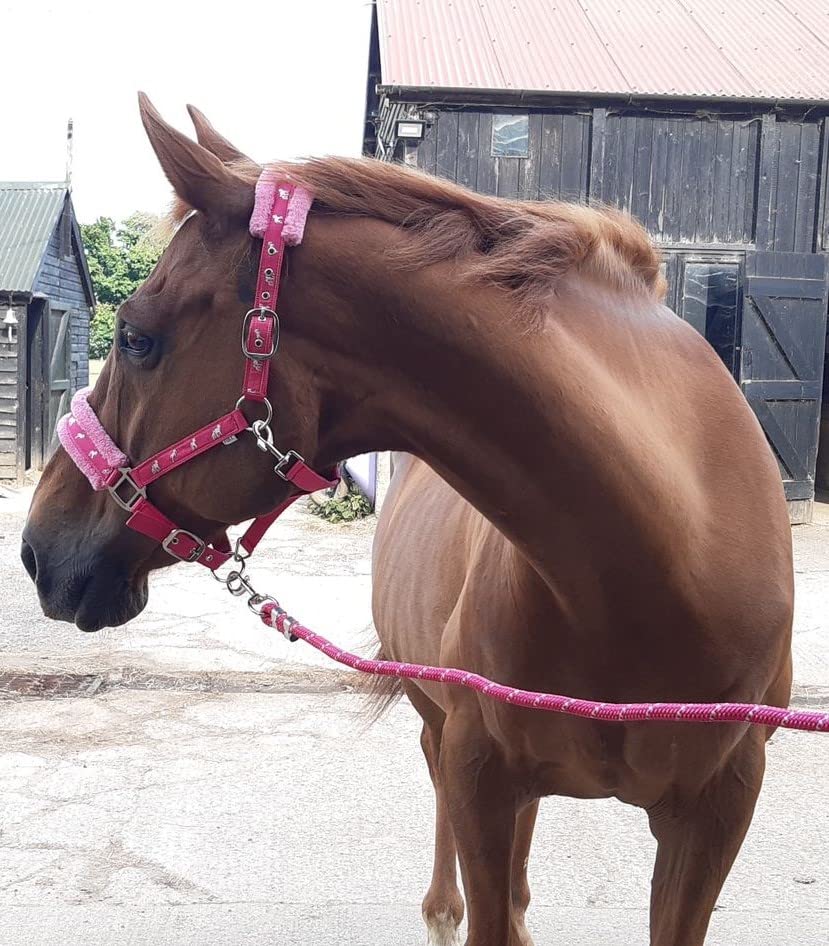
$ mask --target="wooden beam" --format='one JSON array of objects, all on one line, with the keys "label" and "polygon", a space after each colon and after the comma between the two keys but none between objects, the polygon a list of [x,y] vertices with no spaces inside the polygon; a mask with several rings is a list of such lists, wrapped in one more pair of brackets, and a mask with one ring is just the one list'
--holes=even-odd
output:
[{"label": "wooden beam", "polygon": [[819,188],[818,201],[816,209],[815,244],[814,250],[817,252],[829,249],[829,217],[827,217],[827,194],[829,187],[829,119],[824,118],[821,123],[819,169]]},{"label": "wooden beam", "polygon": [[774,113],[765,113],[761,120],[760,159],[755,228],[755,242],[758,249],[775,250],[775,234],[777,189],[779,170],[779,134]]}]

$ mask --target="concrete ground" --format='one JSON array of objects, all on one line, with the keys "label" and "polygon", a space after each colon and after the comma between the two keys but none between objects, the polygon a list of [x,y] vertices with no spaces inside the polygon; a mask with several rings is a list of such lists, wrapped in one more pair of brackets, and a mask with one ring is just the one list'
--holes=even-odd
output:
[{"label": "concrete ground", "polygon": [[[416,714],[404,703],[369,729],[351,676],[324,666],[325,657],[267,632],[243,606],[192,566],[179,566],[157,576],[148,609],[126,628],[90,636],[43,619],[16,555],[28,496],[25,492],[0,498],[0,946],[71,946],[264,943],[327,946],[425,943],[418,907],[431,873],[432,792],[419,750]],[[829,941],[829,737],[778,732],[770,748],[768,776],[749,839],[723,893],[709,938],[709,946],[821,946]],[[647,897],[654,847],[642,813],[613,802],[546,799],[543,803],[529,873],[534,896],[528,920],[538,945],[630,946],[647,943]],[[284,606],[343,645],[367,651],[372,640],[369,606],[371,520],[347,528],[331,526],[296,508],[267,541],[251,570],[266,589],[276,589]],[[797,563],[796,704],[829,707],[829,513],[824,506],[815,525],[794,529]]]}]

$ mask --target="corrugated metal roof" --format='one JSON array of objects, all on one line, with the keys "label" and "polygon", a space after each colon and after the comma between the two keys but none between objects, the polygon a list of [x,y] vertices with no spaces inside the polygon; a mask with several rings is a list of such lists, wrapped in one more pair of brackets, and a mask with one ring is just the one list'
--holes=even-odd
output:
[{"label": "corrugated metal roof", "polygon": [[0,183],[0,291],[31,292],[44,254],[64,203],[66,192],[66,183]]},{"label": "corrugated metal roof", "polygon": [[569,94],[690,97],[788,101],[829,102],[829,4],[824,0],[377,0],[382,82],[384,86],[464,90],[516,91]]}]

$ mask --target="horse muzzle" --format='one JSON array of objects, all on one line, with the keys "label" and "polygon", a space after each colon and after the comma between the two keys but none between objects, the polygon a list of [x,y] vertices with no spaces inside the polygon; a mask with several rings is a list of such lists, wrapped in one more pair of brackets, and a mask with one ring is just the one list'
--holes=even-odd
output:
[{"label": "horse muzzle", "polygon": [[96,551],[79,552],[55,540],[43,540],[29,526],[24,530],[20,559],[35,584],[43,612],[49,618],[76,624],[80,630],[91,632],[110,626],[114,627],[125,623],[142,611],[147,602],[148,594],[146,577],[134,582],[112,557]]}]

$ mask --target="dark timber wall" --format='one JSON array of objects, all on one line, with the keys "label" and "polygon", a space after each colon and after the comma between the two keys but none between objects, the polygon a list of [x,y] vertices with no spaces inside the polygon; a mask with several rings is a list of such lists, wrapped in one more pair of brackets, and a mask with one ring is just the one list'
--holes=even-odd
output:
[{"label": "dark timber wall", "polygon": [[[23,416],[18,409],[18,394],[20,382],[19,351],[19,333],[15,333],[10,341],[6,330],[0,327],[0,480],[16,480],[21,463],[21,458],[19,454],[20,434]],[[25,325],[26,306],[13,305],[13,311],[19,325]],[[7,304],[5,300],[0,307],[0,312],[5,313]]]},{"label": "dark timber wall", "polygon": [[678,118],[608,115],[603,110],[595,116],[596,147],[592,162],[591,198],[618,205],[638,218],[656,239],[665,242],[752,243],[755,211],[755,174],[760,137],[760,122],[709,121],[694,117]]},{"label": "dark timber wall", "polygon": [[72,393],[88,383],[89,359],[89,332],[90,310],[78,262],[78,250],[75,233],[71,234],[72,245],[69,252],[61,252],[61,220],[52,235],[35,284],[35,291],[49,298],[52,306],[64,307],[70,311],[69,320],[71,369],[70,377]]},{"label": "dark timber wall", "polygon": [[614,111],[602,107],[579,113],[502,109],[506,113],[529,111],[529,157],[523,158],[491,156],[492,109],[444,109],[427,128],[415,153],[418,167],[486,194],[523,199],[559,199],[613,204],[635,215],[658,242],[722,245],[749,245],[781,251],[808,252],[829,247],[829,224],[823,208],[827,158],[825,118],[818,116],[801,120],[778,119],[774,114],[740,114],[730,117]]},{"label": "dark timber wall", "polygon": [[[14,308],[18,324],[11,342],[4,330],[0,337],[0,481],[20,481],[28,470],[41,470],[54,444],[54,430],[58,418],[68,410],[72,393],[88,384],[89,364],[88,355],[91,300],[82,270],[82,249],[79,245],[79,233],[67,202],[46,247],[30,293],[16,292]],[[0,297],[0,313],[5,312],[8,301]]]},{"label": "dark timber wall", "polygon": [[590,117],[583,115],[531,113],[529,123],[530,146],[528,159],[491,157],[492,111],[439,111],[436,122],[429,126],[417,152],[417,163],[423,170],[454,180],[479,192],[508,198],[585,200],[588,192],[590,145]]},{"label": "dark timber wall", "polygon": [[[569,104],[562,101],[538,107],[476,105],[471,98],[441,104],[382,98],[375,114],[376,152],[385,159],[396,158],[489,195],[534,200],[559,199],[620,207],[640,219],[663,251],[669,306],[706,336],[731,371],[758,415],[777,457],[794,521],[809,518],[818,464],[829,489],[829,403],[827,407],[820,460],[818,434],[827,365],[825,352],[829,235],[829,215],[826,208],[829,167],[829,107],[794,110],[747,104],[656,102],[622,105],[607,102]],[[493,115],[528,115],[527,157],[492,156]],[[425,119],[424,138],[419,142],[394,140],[394,122],[400,117]]]}]

